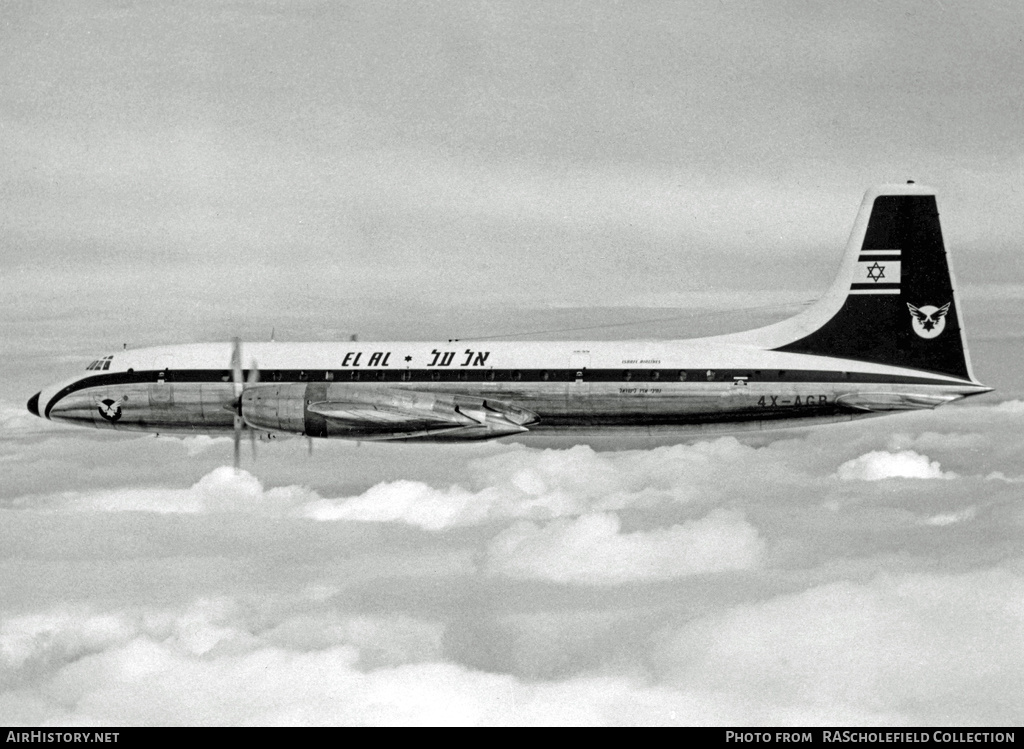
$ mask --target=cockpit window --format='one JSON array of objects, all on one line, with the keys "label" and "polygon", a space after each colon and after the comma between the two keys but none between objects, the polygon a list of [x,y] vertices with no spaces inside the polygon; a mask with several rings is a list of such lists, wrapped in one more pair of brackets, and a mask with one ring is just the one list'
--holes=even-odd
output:
[{"label": "cockpit window", "polygon": [[109,355],[99,360],[95,360],[87,366],[87,370],[109,370],[113,355]]}]

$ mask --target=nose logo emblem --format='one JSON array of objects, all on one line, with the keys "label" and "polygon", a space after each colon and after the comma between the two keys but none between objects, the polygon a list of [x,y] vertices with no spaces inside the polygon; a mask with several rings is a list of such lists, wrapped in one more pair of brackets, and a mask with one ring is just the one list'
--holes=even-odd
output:
[{"label": "nose logo emblem", "polygon": [[117,401],[107,398],[98,403],[98,409],[102,418],[112,423],[116,422],[122,417],[121,401]]}]

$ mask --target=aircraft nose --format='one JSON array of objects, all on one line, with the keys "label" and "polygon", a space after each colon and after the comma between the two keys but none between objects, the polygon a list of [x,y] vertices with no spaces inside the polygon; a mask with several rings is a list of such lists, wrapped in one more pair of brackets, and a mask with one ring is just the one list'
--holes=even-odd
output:
[{"label": "aircraft nose", "polygon": [[37,392],[36,394],[31,397],[28,401],[27,406],[28,411],[35,416],[40,417],[39,408],[39,401],[41,392]]}]

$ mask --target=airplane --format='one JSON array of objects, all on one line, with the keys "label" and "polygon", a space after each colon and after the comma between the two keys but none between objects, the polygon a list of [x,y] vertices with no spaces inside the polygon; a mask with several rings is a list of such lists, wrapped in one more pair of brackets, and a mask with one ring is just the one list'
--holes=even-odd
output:
[{"label": "airplane", "polygon": [[935,191],[912,182],[869,189],[860,207],[837,278],[823,297],[795,317],[750,331],[686,340],[401,342],[205,343],[124,350],[89,363],[87,373],[45,388],[28,400],[28,411],[46,419],[106,430],[185,434],[233,434],[237,467],[241,433],[268,439],[286,435],[366,441],[472,441],[506,437],[680,434],[683,439],[710,433],[768,429],[848,421],[864,417],[926,409],[991,391],[973,376],[957,292],[939,222]]}]

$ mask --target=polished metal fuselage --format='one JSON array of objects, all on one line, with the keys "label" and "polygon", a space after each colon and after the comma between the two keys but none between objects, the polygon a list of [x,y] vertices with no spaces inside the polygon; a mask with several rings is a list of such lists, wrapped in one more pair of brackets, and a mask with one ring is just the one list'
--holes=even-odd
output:
[{"label": "polished metal fuselage", "polygon": [[[361,429],[324,417],[315,404],[382,398],[403,393],[446,398],[457,396],[497,403],[536,415],[528,432],[540,435],[659,434],[667,432],[686,434],[767,429],[851,420],[858,417],[933,406],[989,390],[979,384],[932,373],[817,357],[676,342],[619,343],[478,344],[447,356],[440,344],[251,344],[246,350],[259,360],[260,382],[253,386],[272,397],[272,407],[245,426],[260,432],[325,438],[392,439],[376,424]],[[184,434],[230,434],[234,429],[240,391],[226,365],[231,351],[221,343],[124,352],[114,357],[114,367],[45,390],[39,402],[47,418],[103,429]],[[468,440],[502,435],[477,434]]]}]

